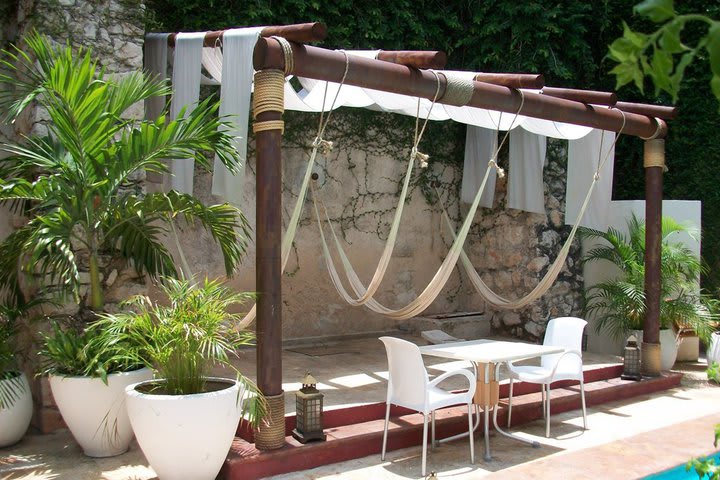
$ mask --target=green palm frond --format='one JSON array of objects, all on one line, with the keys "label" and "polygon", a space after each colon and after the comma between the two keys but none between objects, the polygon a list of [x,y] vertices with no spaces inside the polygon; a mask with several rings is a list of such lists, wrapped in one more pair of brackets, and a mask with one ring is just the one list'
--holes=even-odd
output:
[{"label": "green palm frond", "polygon": [[[616,266],[622,272],[617,278],[599,283],[587,289],[584,294],[584,312],[595,317],[597,331],[607,331],[612,337],[623,338],[629,329],[641,329],[645,316],[644,278],[645,274],[644,256],[645,252],[645,223],[633,215],[628,221],[628,235],[611,228],[606,232],[582,228],[582,237],[602,240],[603,244],[593,247],[584,255],[582,262],[606,261]],[[694,239],[698,230],[691,225],[678,222],[669,217],[664,217],[662,225],[661,260],[661,292],[660,323],[663,328],[669,328],[674,325],[684,325],[692,327],[704,339],[708,339],[712,324],[717,318],[709,307],[711,300],[698,292],[698,284],[702,268],[701,262],[695,253],[675,239],[678,233],[687,233]]]}]

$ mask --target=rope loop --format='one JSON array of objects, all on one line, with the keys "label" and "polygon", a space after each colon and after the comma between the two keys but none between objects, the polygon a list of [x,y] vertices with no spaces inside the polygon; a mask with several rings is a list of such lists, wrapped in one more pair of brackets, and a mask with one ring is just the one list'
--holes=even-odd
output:
[{"label": "rope loop", "polygon": [[312,148],[316,148],[324,155],[329,154],[333,149],[333,142],[325,140],[319,137],[315,137],[311,145]]},{"label": "rope loop", "polygon": [[285,76],[289,75],[293,72],[294,68],[294,58],[291,45],[288,40],[282,37],[276,36],[271,37],[276,40],[280,45],[283,52],[284,62],[284,72]]}]

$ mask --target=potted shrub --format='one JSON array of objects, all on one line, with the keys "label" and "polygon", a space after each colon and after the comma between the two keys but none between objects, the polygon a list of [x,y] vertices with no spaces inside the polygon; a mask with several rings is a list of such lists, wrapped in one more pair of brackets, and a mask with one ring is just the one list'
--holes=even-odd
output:
[{"label": "potted shrub", "polygon": [[[166,238],[178,217],[199,224],[210,232],[223,253],[227,273],[231,275],[247,245],[248,223],[240,211],[229,203],[207,206],[192,195],[172,191],[148,193],[134,179],[143,178],[146,172],[167,173],[166,160],[192,158],[200,165],[210,167],[209,159],[216,155],[232,172],[238,168],[237,153],[217,114],[219,105],[210,98],[200,103],[192,113],[173,119],[162,116],[156,121],[135,120],[128,110],[150,97],[168,95],[172,91],[163,81],[138,73],[116,76],[108,76],[86,48],[74,51],[69,45],[53,47],[48,40],[34,33],[24,38],[30,53],[5,51],[0,76],[0,106],[11,122],[19,118],[29,105],[37,105],[47,113],[47,134],[25,137],[20,145],[0,145],[7,157],[0,159],[0,201],[12,202],[29,220],[0,243],[0,264],[7,273],[0,277],[0,290],[17,288],[20,275],[35,289],[77,306],[73,328],[55,327],[44,338],[45,372],[52,375],[51,384],[62,415],[69,411],[63,404],[80,402],[87,394],[76,390],[67,377],[93,377],[87,383],[106,390],[119,377],[125,378],[122,368],[137,366],[133,363],[107,364],[109,352],[97,352],[87,345],[99,331],[88,326],[105,307],[104,294],[111,279],[123,271],[132,271],[137,278],[178,275]],[[123,403],[124,395],[105,394],[108,403],[97,406],[98,411],[107,413]],[[96,433],[116,425],[106,417],[102,429],[94,418],[86,429]],[[107,452],[82,445],[87,454],[104,456]],[[63,385],[76,393],[54,391]],[[124,452],[123,441],[113,451]]]},{"label": "potted shrub", "polygon": [[[628,235],[610,227],[606,233],[586,228],[580,230],[582,238],[604,239],[602,244],[591,249],[584,255],[582,262],[609,261],[618,268],[619,274],[614,278],[591,286],[584,293],[584,314],[595,317],[597,332],[605,331],[615,338],[624,339],[632,329],[642,331],[645,314],[644,282],[645,224],[634,216],[628,221]],[[678,336],[675,327],[680,326],[692,328],[704,342],[708,342],[716,316],[710,308],[713,299],[699,292],[699,280],[702,269],[700,261],[693,252],[673,238],[682,231],[694,238],[699,234],[696,228],[681,224],[669,217],[662,218],[661,267],[661,296],[660,315],[661,369],[671,369],[677,355]]]},{"label": "potted shrub", "polygon": [[[251,294],[234,292],[217,281],[176,280],[168,278],[160,286],[167,299],[166,305],[152,303],[146,296],[135,297],[128,302],[135,312],[102,315],[98,326],[111,334],[107,338],[121,339],[137,347],[125,351],[130,361],[146,363],[155,369],[156,379],[126,387],[128,413],[139,444],[151,466],[161,479],[186,478],[214,480],[226,458],[243,411],[248,412],[250,420],[256,422],[262,410],[263,402],[257,390],[230,362],[239,346],[252,343],[253,333],[234,330],[233,325],[240,315],[227,310],[252,298]],[[235,373],[235,379],[212,377],[212,368],[226,367]],[[243,400],[247,393],[251,394],[249,400]]]},{"label": "potted shrub", "polygon": [[16,361],[16,346],[15,341],[17,310],[5,305],[0,305],[0,448],[14,444],[22,438],[28,428],[32,415],[32,398],[26,374],[19,370]]},{"label": "potted shrub", "polygon": [[126,357],[123,352],[131,346],[125,341],[111,338],[95,324],[88,327],[81,321],[68,318],[62,324],[58,321],[52,322],[52,333],[43,335],[41,374],[49,375],[49,381],[53,395],[63,419],[86,455],[93,457],[107,457],[121,454],[128,450],[133,434],[125,406],[124,388],[128,385],[152,378],[152,370]]}]

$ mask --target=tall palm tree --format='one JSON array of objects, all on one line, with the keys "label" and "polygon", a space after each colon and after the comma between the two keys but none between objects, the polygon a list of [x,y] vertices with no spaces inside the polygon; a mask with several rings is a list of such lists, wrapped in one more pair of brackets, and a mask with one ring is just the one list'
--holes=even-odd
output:
[{"label": "tall palm tree", "polygon": [[[45,280],[45,285],[95,311],[101,311],[104,305],[100,258],[121,259],[141,274],[146,273],[153,277],[178,273],[164,238],[176,218],[198,223],[209,231],[223,253],[226,273],[231,275],[247,246],[249,228],[246,219],[236,207],[226,204],[207,206],[191,195],[171,191],[167,193],[144,193],[128,188],[129,182],[139,171],[166,173],[164,160],[190,158],[209,168],[208,153],[216,154],[232,172],[238,169],[237,154],[217,115],[218,105],[208,98],[184,118],[161,117],[156,121],[141,121],[124,115],[131,106],[148,98],[173,93],[163,80],[150,78],[142,73],[112,76],[106,74],[87,48],[74,51],[70,45],[52,46],[47,39],[35,33],[25,38],[29,53],[16,49],[4,52],[0,80],[5,88],[0,103],[10,121],[15,121],[33,103],[46,110],[49,118],[47,135],[25,137],[21,144],[0,146],[9,155],[0,161],[0,199],[24,210],[30,220],[0,244],[0,287],[13,296],[21,295],[19,271]],[[80,270],[82,266],[89,270],[89,302],[81,298]]]},{"label": "tall palm tree", "polygon": [[[645,316],[645,300],[644,285],[645,223],[633,215],[628,221],[628,235],[612,227],[605,232],[584,228],[579,231],[582,238],[592,238],[604,240],[602,244],[591,249],[584,255],[582,262],[608,261],[619,269],[619,273],[615,278],[593,285],[584,292],[584,313],[596,317],[596,331],[606,330],[612,337],[623,338],[632,329],[642,329]],[[662,220],[661,261],[661,287],[660,328],[670,328],[675,325],[692,327],[705,342],[709,339],[713,323],[718,318],[712,312],[713,299],[699,292],[699,282],[702,266],[698,257],[674,237],[683,232],[694,238],[698,238],[699,232],[697,228],[679,223],[666,215]]]}]

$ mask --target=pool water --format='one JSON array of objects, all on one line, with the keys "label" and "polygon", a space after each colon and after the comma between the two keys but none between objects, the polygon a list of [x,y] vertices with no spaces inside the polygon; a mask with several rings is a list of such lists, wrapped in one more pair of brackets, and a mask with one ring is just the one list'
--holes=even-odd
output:
[{"label": "pool water", "polygon": [[[644,477],[644,480],[699,480],[698,475],[694,469],[686,472],[686,464],[681,464],[676,467]],[[715,460],[715,465],[720,464],[720,451],[714,454],[707,457],[707,458]],[[704,480],[710,478],[706,475],[701,478]]]}]

